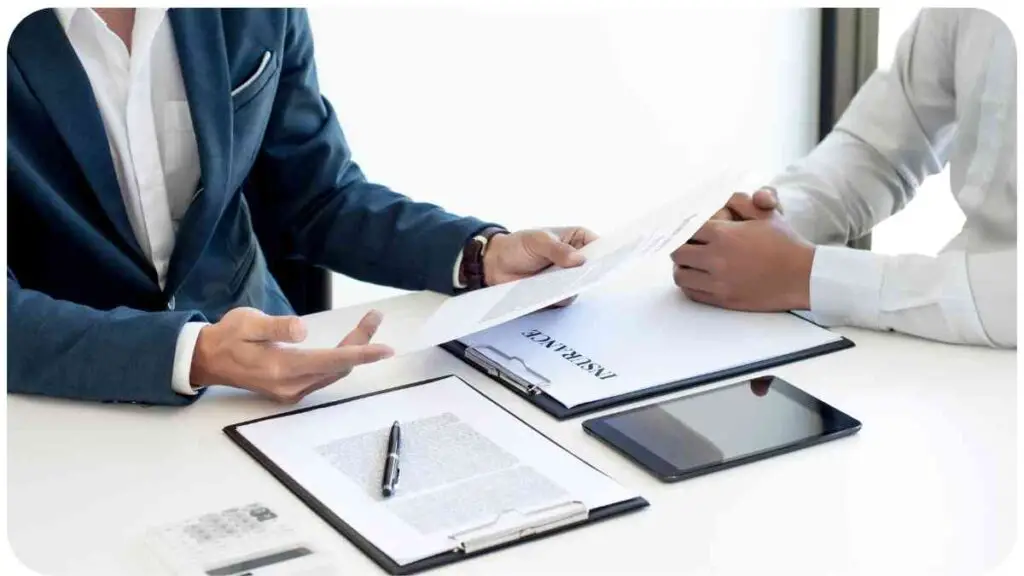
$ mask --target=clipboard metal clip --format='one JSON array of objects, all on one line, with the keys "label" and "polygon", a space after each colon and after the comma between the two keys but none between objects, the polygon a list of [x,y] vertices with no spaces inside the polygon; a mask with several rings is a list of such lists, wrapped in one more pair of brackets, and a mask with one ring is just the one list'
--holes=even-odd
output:
[{"label": "clipboard metal clip", "polygon": [[464,530],[450,536],[457,544],[455,550],[468,554],[494,547],[526,537],[584,521],[589,517],[589,510],[581,501],[573,500],[534,510],[525,514],[515,510],[508,510],[499,514],[495,519],[480,526]]},{"label": "clipboard metal clip", "polygon": [[483,369],[492,377],[497,377],[528,395],[535,395],[540,393],[550,382],[547,378],[529,367],[521,358],[507,355],[489,344],[483,346],[466,346],[464,354],[466,359]]}]

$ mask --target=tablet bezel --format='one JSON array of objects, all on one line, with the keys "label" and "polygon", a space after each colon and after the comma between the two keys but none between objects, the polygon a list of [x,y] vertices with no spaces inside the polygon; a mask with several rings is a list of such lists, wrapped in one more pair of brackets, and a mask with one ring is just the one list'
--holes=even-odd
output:
[{"label": "tablet bezel", "polygon": [[[766,458],[790,452],[853,434],[859,431],[862,425],[860,421],[774,375],[767,375],[741,381],[692,394],[674,398],[587,420],[582,423],[583,429],[663,482],[675,482],[749,463]],[[681,469],[658,456],[643,445],[619,431],[609,421],[637,412],[707,394],[711,394],[738,386],[749,386],[751,381],[760,378],[773,378],[771,386],[788,398],[816,412],[830,413],[836,424],[833,428],[821,434],[806,437],[792,443],[769,447],[737,457],[690,469]]]}]

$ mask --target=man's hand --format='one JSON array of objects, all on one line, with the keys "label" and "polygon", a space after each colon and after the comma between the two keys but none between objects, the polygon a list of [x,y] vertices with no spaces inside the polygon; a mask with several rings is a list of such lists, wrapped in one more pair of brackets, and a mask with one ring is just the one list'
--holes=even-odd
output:
[{"label": "man's hand", "polygon": [[809,293],[810,275],[814,254],[814,246],[800,237],[780,218],[744,222],[710,221],[694,235],[694,242],[681,246],[672,255],[675,282],[691,300],[726,308],[750,311],[779,311],[809,308]]},{"label": "man's hand", "polygon": [[725,206],[711,217],[712,220],[729,220],[736,221],[769,219],[777,214],[782,214],[782,208],[779,202],[775,189],[768,187],[764,187],[751,194],[740,192],[735,192]]},{"label": "man's hand", "polygon": [[[531,229],[508,234],[500,234],[492,237],[484,255],[484,267],[485,283],[490,286],[517,280],[531,276],[553,265],[562,268],[570,268],[582,265],[586,259],[578,250],[598,238],[594,232],[581,227],[565,227],[563,228]],[[570,304],[574,298],[570,298],[555,305],[562,306]]]},{"label": "man's hand", "polygon": [[355,329],[344,338],[335,349],[323,350],[302,350],[276,346],[277,342],[296,343],[305,339],[305,329],[298,317],[272,317],[252,308],[238,308],[230,311],[217,323],[202,328],[195,349],[190,375],[192,386],[224,385],[253,391],[280,402],[294,403],[311,393],[349,374],[355,366],[375,362],[394,355],[388,346],[369,343],[383,319],[379,312],[373,311],[364,316]]}]

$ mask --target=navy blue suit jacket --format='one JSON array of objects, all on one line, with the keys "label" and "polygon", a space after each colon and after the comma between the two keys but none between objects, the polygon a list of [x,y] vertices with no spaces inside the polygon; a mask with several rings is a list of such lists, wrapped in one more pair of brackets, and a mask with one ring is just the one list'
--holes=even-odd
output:
[{"label": "navy blue suit jacket", "polygon": [[[278,9],[172,9],[169,13],[199,148],[201,183],[179,227],[165,288],[161,289],[154,269],[134,237],[121,196],[103,126],[88,79],[52,10],[29,15],[15,30],[8,47],[8,391],[95,400],[185,405],[193,399],[173,393],[170,382],[176,341],[182,325],[191,320],[215,321],[232,308],[248,305],[274,315],[293,312],[267,267],[265,253],[299,259],[367,281],[415,290],[452,291],[452,267],[465,242],[488,223],[453,215],[431,204],[419,203],[367,181],[352,159],[332,108],[318,91],[311,34],[305,11]],[[255,81],[233,96],[231,90],[253,75],[266,52],[270,62]]]}]

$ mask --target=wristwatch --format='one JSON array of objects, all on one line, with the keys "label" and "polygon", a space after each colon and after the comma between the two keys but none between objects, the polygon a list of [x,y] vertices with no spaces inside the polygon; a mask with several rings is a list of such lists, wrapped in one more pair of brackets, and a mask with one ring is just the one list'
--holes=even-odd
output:
[{"label": "wristwatch", "polygon": [[484,265],[484,257],[489,242],[495,235],[510,233],[506,229],[499,227],[488,227],[475,234],[466,244],[463,250],[459,273],[460,291],[468,291],[486,287]]}]

